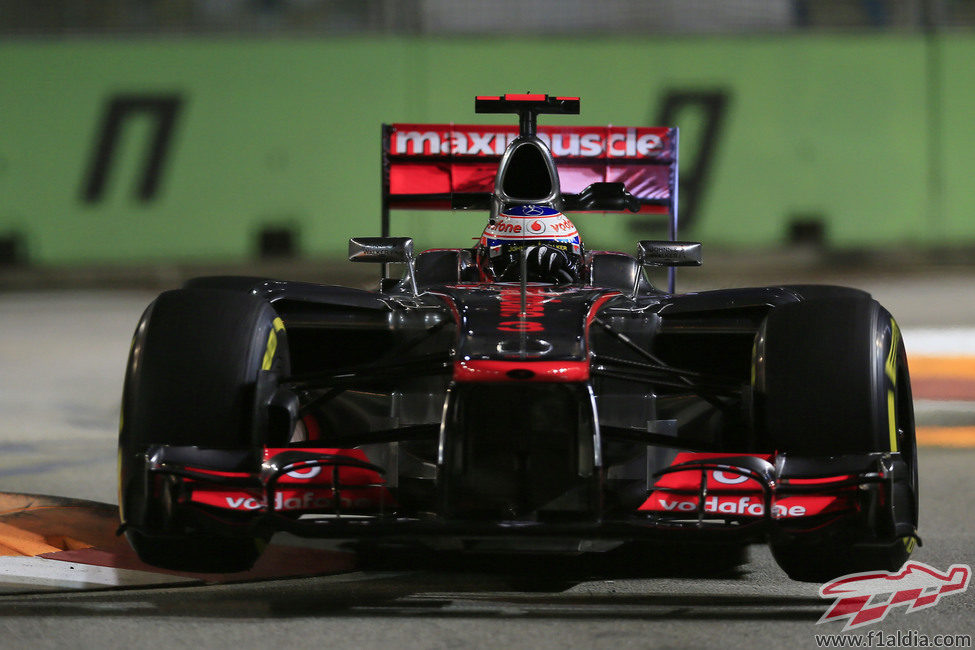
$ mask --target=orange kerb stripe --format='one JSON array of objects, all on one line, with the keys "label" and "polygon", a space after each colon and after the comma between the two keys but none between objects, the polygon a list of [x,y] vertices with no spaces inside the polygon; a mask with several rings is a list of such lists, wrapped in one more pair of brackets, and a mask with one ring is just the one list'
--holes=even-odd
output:
[{"label": "orange kerb stripe", "polygon": [[918,427],[916,431],[918,446],[926,446],[955,447],[975,447],[975,427],[940,427],[930,426],[928,427]]},{"label": "orange kerb stripe", "polygon": [[939,357],[909,356],[908,364],[912,377],[975,378],[975,357]]},{"label": "orange kerb stripe", "polygon": [[77,550],[91,547],[91,545],[63,535],[56,535],[46,536],[0,522],[0,555],[12,555],[35,556],[45,553],[56,552],[66,550]]},{"label": "orange kerb stripe", "polygon": [[5,549],[0,551],[0,555],[11,555],[34,556],[49,552],[62,550],[44,542],[43,537],[31,534],[5,525],[0,531],[0,548]]}]

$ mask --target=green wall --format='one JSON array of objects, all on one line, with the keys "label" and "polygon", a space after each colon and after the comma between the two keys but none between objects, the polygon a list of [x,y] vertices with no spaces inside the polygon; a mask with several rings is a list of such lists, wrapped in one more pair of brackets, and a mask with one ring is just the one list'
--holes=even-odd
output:
[{"label": "green wall", "polygon": [[[783,242],[793,218],[822,218],[830,244],[838,247],[975,242],[975,200],[967,185],[975,163],[971,118],[975,111],[975,37],[947,37],[931,44],[917,35],[646,39],[419,39],[59,41],[8,41],[0,44],[0,235],[23,234],[32,263],[236,260],[254,254],[256,233],[266,225],[295,228],[306,256],[342,255],[349,236],[377,233],[379,217],[379,124],[392,121],[491,122],[505,117],[473,115],[474,94],[529,91],[582,96],[582,115],[547,117],[548,123],[644,125],[654,121],[668,92],[720,92],[729,100],[720,131],[713,141],[709,182],[701,189],[694,221],[680,234],[717,246],[769,246]],[[136,194],[156,122],[145,114],[122,121],[103,190],[94,202],[81,199],[110,99],[124,95],[177,96],[181,102],[153,197],[142,201]],[[483,215],[395,215],[394,234],[413,234],[419,247],[464,244],[479,233]],[[590,246],[631,248],[643,230],[628,217],[588,215],[575,219]],[[682,174],[691,178],[704,135],[704,112],[691,105],[677,115],[682,132]]]}]

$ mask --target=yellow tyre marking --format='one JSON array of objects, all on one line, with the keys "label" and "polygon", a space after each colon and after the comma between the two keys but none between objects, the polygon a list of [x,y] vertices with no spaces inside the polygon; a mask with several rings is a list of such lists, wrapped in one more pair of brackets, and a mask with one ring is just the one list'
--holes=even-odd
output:
[{"label": "yellow tyre marking", "polygon": [[891,383],[891,387],[887,392],[887,405],[889,429],[890,452],[898,452],[895,394],[897,379],[897,358],[899,346],[900,334],[899,329],[895,321],[892,318],[890,322],[891,328],[891,336],[890,347],[885,364],[885,373]]},{"label": "yellow tyre marking", "polygon": [[891,319],[891,339],[890,346],[885,365],[885,373],[892,383],[896,386],[896,364],[899,345],[900,333],[896,322]]},{"label": "yellow tyre marking", "polygon": [[898,452],[896,413],[895,395],[893,390],[887,390],[887,406],[889,427],[890,449],[891,452]]},{"label": "yellow tyre marking", "polygon": [[284,323],[279,317],[275,317],[272,323],[272,328],[269,334],[265,355],[264,355],[261,369],[267,371],[271,369],[278,343],[277,332],[284,330]]}]

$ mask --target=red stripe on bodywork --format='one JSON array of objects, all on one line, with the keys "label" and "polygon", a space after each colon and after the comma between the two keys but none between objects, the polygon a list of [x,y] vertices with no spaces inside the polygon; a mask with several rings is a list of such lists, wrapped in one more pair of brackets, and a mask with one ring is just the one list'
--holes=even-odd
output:
[{"label": "red stripe on bodywork", "polygon": [[590,333],[591,325],[602,306],[608,301],[623,294],[616,292],[612,292],[604,295],[594,301],[587,314],[585,322],[585,331],[584,333],[586,347],[587,351],[590,347]]},{"label": "red stripe on bodywork", "polygon": [[186,470],[191,472],[225,478],[249,478],[254,475],[249,472],[236,472],[198,468],[199,467],[186,466]]},{"label": "red stripe on bodywork", "polygon": [[514,361],[492,360],[455,361],[453,377],[455,381],[469,382],[473,381],[488,382],[511,381],[575,382],[587,381],[589,377],[589,363],[584,361]]},{"label": "red stripe on bodywork", "polygon": [[599,310],[607,301],[618,296],[623,295],[619,292],[610,292],[599,297],[590,307],[586,317],[586,324],[587,336],[588,334],[588,329],[593,321]]},{"label": "red stripe on bodywork", "polygon": [[305,427],[308,441],[320,440],[322,438],[320,425],[315,417],[308,415],[301,419]]},{"label": "red stripe on bodywork", "polygon": [[826,484],[846,481],[854,477],[850,475],[838,475],[838,476],[815,478],[787,478],[782,481],[792,485],[811,485]]}]

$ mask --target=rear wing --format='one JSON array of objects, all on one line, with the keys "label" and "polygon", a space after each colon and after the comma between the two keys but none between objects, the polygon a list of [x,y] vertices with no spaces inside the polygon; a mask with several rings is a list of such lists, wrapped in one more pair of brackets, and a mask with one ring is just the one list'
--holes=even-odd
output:
[{"label": "rear wing", "polygon": [[[519,126],[511,125],[393,124],[382,126],[382,236],[390,234],[390,210],[395,209],[487,209],[499,163],[507,145],[519,136]],[[639,200],[641,213],[667,215],[671,241],[677,237],[678,129],[663,127],[633,127],[537,126],[537,135],[550,149],[556,162],[562,194],[569,202],[593,182],[622,182],[630,193]]]}]

